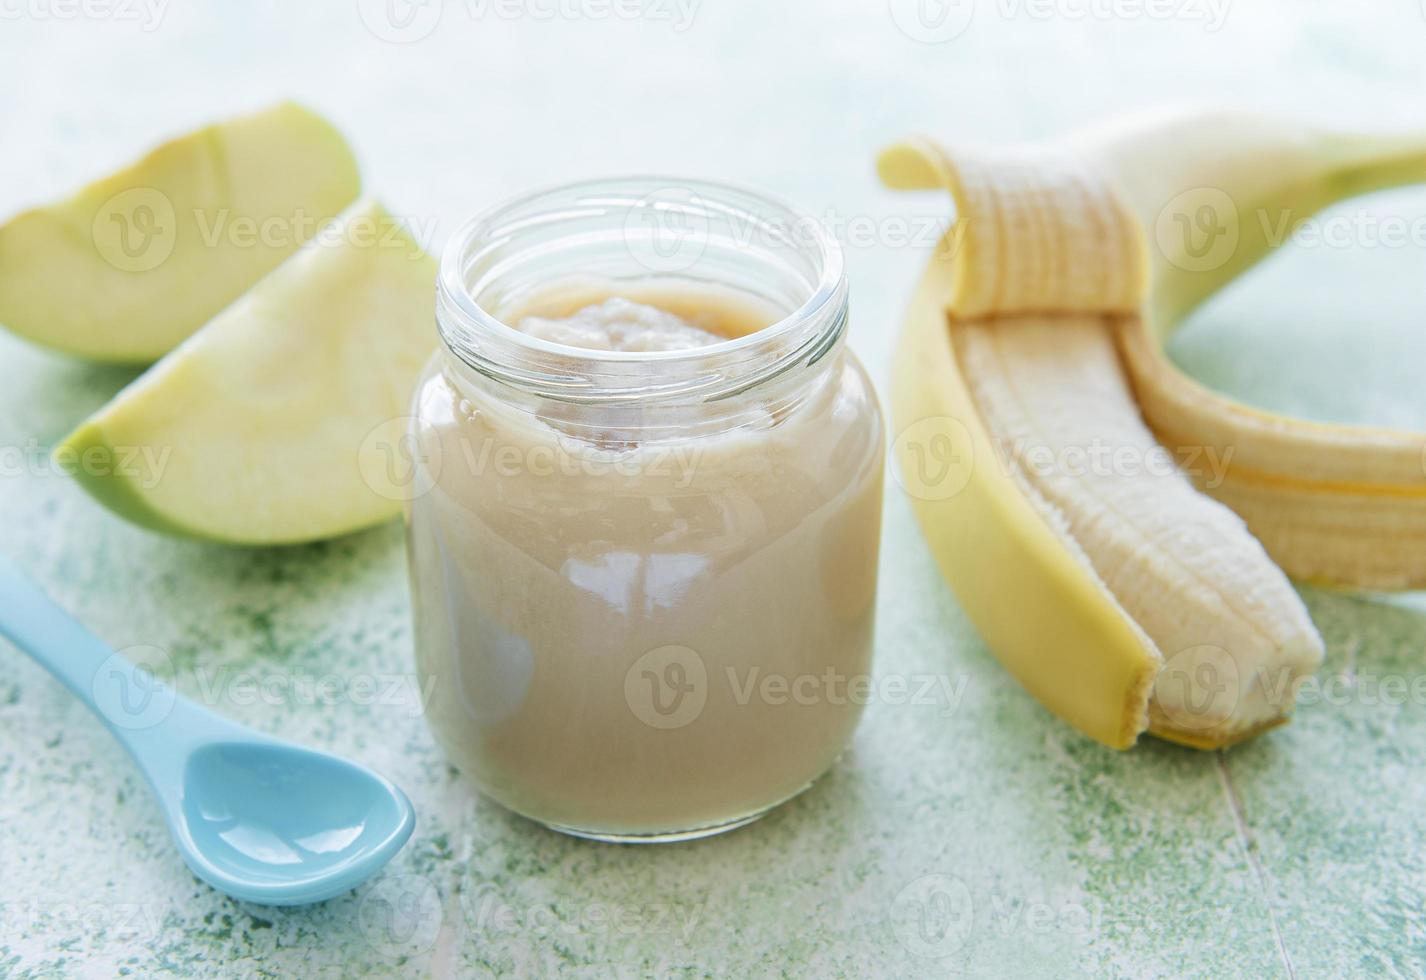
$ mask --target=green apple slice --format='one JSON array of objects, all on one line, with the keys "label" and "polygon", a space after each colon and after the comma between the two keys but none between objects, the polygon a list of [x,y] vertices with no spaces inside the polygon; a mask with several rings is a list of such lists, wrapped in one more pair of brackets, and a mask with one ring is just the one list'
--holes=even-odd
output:
[{"label": "green apple slice", "polygon": [[361,184],[354,158],[342,136],[319,115],[286,102],[265,111],[212,125],[164,143],[133,165],[89,185],[65,201],[21,213],[0,227],[0,324],[42,345],[103,361],[144,364],[162,356],[272,270],[358,196]]},{"label": "green apple slice", "polygon": [[354,207],[88,419],[56,449],[56,460],[102,503],[140,525],[178,535],[248,545],[288,544],[327,538],[387,520],[400,510],[403,488],[380,464],[376,451],[396,446],[416,379],[438,343],[434,325],[436,264],[380,205],[366,201]]}]

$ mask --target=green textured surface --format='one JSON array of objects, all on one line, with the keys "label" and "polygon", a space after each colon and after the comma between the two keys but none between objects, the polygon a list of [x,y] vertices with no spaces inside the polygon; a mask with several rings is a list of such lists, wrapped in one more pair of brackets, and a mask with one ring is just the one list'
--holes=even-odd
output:
[{"label": "green textured surface", "polygon": [[[400,532],[394,526],[304,549],[249,552],[168,540],[125,525],[25,453],[52,445],[131,376],[81,364],[0,336],[0,547],[112,645],[156,644],[171,654],[180,688],[263,730],[352,755],[394,777],[419,809],[418,831],[386,875],[350,896],[295,912],[236,905],[196,882],[177,859],[138,773],[86,712],[24,657],[0,643],[0,976],[156,974],[341,977],[370,973],[505,973],[972,976],[1423,976],[1426,938],[1426,599],[1306,594],[1329,647],[1321,694],[1287,728],[1223,754],[1200,754],[1150,741],[1127,755],[1102,750],[1050,718],[998,668],[937,576],[905,502],[889,481],[876,665],[882,677],[944,675],[964,694],[953,704],[871,705],[850,753],[815,789],[747,830],[696,844],[639,850],[577,842],[542,831],[473,796],[433,747],[411,695],[410,633]],[[907,130],[935,130],[994,141],[1024,137],[1167,99],[1244,100],[1356,122],[1401,120],[1424,109],[1426,18],[1416,4],[1235,4],[1218,32],[1189,21],[1005,16],[983,1],[962,36],[935,46],[901,36],[884,5],[706,3],[685,32],[661,22],[476,18],[452,3],[429,38],[402,46],[366,34],[354,3],[330,13],[273,4],[167,7],[155,30],[124,22],[8,19],[0,36],[1,213],[60,192],[172,129],[287,94],[309,101],[344,126],[363,158],[369,186],[440,239],[469,211],[534,185],[595,174],[659,170],[720,176],[773,187],[852,230],[858,220],[882,230],[873,243],[849,241],[857,347],[878,379],[925,246],[897,230],[943,214],[940,197],[883,193],[869,174],[873,149]],[[1174,355],[1204,381],[1259,403],[1324,417],[1421,425],[1426,247],[1300,249],[1200,314],[1175,341]],[[1378,212],[1421,219],[1426,196],[1416,191],[1372,198]],[[350,685],[366,677],[400,692],[371,704]],[[328,676],[349,693],[313,703],[305,687]],[[1406,687],[1405,704],[1381,698],[1388,677]]]}]

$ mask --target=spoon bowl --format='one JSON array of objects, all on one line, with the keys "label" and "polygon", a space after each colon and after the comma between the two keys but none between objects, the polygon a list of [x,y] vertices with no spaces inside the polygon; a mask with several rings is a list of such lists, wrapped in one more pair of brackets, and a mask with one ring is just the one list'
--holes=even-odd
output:
[{"label": "spoon bowl", "polygon": [[276,742],[242,740],[207,743],[191,753],[184,767],[180,803],[172,833],[193,873],[222,891],[260,904],[291,905],[321,901],[350,890],[390,859],[408,839],[414,826],[414,812],[403,794],[384,778],[338,757]]}]

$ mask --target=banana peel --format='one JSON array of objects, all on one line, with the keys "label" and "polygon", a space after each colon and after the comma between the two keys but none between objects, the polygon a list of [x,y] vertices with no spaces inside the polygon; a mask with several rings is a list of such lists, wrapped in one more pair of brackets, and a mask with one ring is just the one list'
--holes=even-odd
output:
[{"label": "banana peel", "polygon": [[[996,452],[957,361],[946,326],[946,313],[956,287],[953,231],[942,240],[912,298],[894,360],[890,406],[899,435],[893,448],[923,529],[940,568],[983,637],[1009,671],[1052,712],[1096,740],[1117,748],[1128,748],[1147,726],[1148,698],[1163,661],[1151,642],[1047,522],[1003,469],[975,463],[993,458]],[[927,476],[925,453],[940,445],[937,457],[946,470]],[[1045,670],[1051,651],[1060,661],[1055,670]]]},{"label": "banana peel", "polygon": [[[1287,721],[1293,682],[1320,661],[1320,641],[1276,571],[1253,555],[1258,540],[1289,575],[1310,581],[1369,588],[1407,588],[1426,583],[1426,435],[1281,418],[1208,391],[1175,370],[1162,347],[1185,314],[1256,262],[1314,212],[1343,197],[1426,178],[1426,141],[1334,134],[1238,112],[1177,112],[1129,119],[1051,143],[999,152],[947,148],[931,138],[911,138],[884,151],[877,164],[883,182],[894,189],[949,189],[957,204],[957,224],[940,243],[911,302],[896,356],[891,400],[901,472],[939,564],[987,642],[1010,671],[1053,712],[1105,745],[1128,748],[1144,730],[1193,747],[1218,749]],[[1051,324],[1098,320],[1125,376],[1104,383],[1129,385],[1141,417],[1164,446],[1199,447],[1227,463],[1218,480],[1198,486],[1241,515],[1256,542],[1239,542],[1236,529],[1208,514],[1253,570],[1254,608],[1231,610],[1252,631],[1263,599],[1287,625],[1264,650],[1205,661],[1150,636],[1076,540],[1075,527],[1017,472],[985,463],[1004,451],[960,338],[1038,329],[1027,318]],[[1200,602],[1178,625],[1213,631],[1213,605]],[[945,472],[933,487],[919,477],[936,445]],[[1227,708],[1186,709],[1216,688],[1227,689]],[[1265,668],[1282,666],[1276,683]]]}]

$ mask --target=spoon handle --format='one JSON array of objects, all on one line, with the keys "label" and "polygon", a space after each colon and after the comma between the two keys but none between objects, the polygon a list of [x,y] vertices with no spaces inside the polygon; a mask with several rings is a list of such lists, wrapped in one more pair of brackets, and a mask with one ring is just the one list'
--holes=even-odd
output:
[{"label": "spoon handle", "polygon": [[93,683],[98,669],[114,652],[72,618],[37,587],[9,560],[0,555],[0,633],[29,654],[56,677],[76,696],[93,706]]},{"label": "spoon handle", "polygon": [[145,768],[165,758],[177,758],[203,730],[221,727],[226,722],[177,695],[173,686],[159,679],[148,666],[136,665],[106,645],[49,598],[10,561],[0,555],[0,634],[29,654],[87,705]]}]

